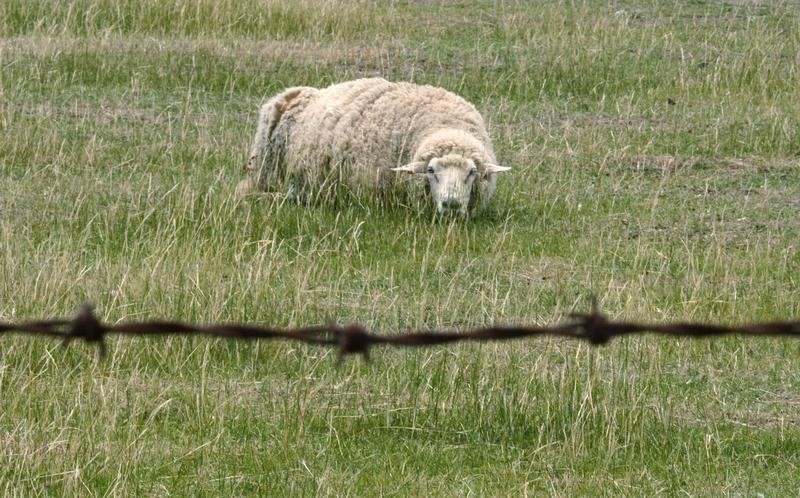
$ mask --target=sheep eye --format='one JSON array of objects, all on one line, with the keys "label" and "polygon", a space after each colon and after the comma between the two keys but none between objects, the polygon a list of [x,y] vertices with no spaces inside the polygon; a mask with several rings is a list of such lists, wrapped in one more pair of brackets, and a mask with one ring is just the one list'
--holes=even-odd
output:
[{"label": "sheep eye", "polygon": [[427,173],[430,174],[434,174],[435,172],[433,166],[428,166],[427,169]]}]

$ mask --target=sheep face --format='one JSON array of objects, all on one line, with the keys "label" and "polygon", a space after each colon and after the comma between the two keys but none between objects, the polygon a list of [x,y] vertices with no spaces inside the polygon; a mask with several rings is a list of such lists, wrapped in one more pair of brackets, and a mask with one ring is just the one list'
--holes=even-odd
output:
[{"label": "sheep face", "polygon": [[474,183],[478,175],[478,168],[473,161],[458,155],[449,155],[439,158],[434,158],[428,162],[425,168],[425,174],[427,178],[431,196],[435,206],[439,214],[452,213],[465,214],[469,205],[470,197]]},{"label": "sheep face", "polygon": [[409,173],[425,174],[427,179],[431,197],[439,215],[452,214],[465,215],[469,209],[471,196],[475,190],[489,190],[487,198],[494,186],[496,173],[509,170],[511,168],[489,164],[480,166],[473,160],[458,154],[449,154],[442,157],[436,157],[426,162],[416,162],[408,165],[392,169]]}]

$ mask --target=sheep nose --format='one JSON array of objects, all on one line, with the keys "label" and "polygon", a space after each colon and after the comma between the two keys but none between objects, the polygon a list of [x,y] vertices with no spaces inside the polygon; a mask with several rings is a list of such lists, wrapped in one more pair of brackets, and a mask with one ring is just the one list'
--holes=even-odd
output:
[{"label": "sheep nose", "polygon": [[459,200],[452,198],[448,199],[443,200],[442,205],[443,208],[452,209],[460,209],[461,207],[461,203]]}]

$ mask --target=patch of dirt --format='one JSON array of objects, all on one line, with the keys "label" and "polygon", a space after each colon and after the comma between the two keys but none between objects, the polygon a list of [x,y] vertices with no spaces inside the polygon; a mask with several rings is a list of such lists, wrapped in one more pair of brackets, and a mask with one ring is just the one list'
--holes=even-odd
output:
[{"label": "patch of dirt", "polygon": [[337,42],[324,44],[275,40],[253,41],[205,39],[201,40],[192,39],[125,38],[121,37],[88,38],[34,36],[0,39],[0,52],[24,55],[48,56],[79,51],[83,53],[166,53],[187,54],[208,53],[219,56],[257,56],[272,60],[285,60],[303,64],[335,63],[339,61],[366,60],[380,60],[398,51],[409,51],[400,45],[394,46],[390,44],[370,45],[348,44]]},{"label": "patch of dirt", "polygon": [[688,156],[637,154],[623,157],[621,161],[623,165],[628,165],[636,171],[646,172],[653,171],[665,173],[673,171],[696,169],[721,170],[726,172],[743,174],[764,173],[784,168],[799,168],[800,164],[797,160],[786,159],[736,158],[731,157],[707,158]]},{"label": "patch of dirt", "polygon": [[66,53],[97,54],[174,54],[187,56],[201,54],[217,57],[229,57],[239,60],[254,59],[260,63],[289,63],[300,66],[332,66],[353,78],[361,77],[390,76],[394,74],[413,74],[415,70],[446,67],[451,71],[454,64],[461,64],[458,59],[445,61],[430,59],[424,55],[421,47],[408,48],[399,41],[390,41],[373,44],[338,42],[327,43],[268,40],[263,41],[172,39],[167,40],[150,38],[133,39],[116,37],[84,39],[65,37],[23,37],[0,40],[0,53],[11,59],[21,59],[26,56],[53,57]]},{"label": "patch of dirt", "polygon": [[729,26],[733,23],[743,24],[754,18],[763,18],[771,15],[780,16],[785,9],[791,9],[789,5],[775,5],[778,3],[767,0],[716,0],[718,1],[689,3],[677,13],[665,13],[657,7],[653,8],[640,7],[636,8],[630,8],[620,7],[613,11],[613,16],[617,19],[630,25],[647,26],[664,26],[676,23],[689,23],[700,26],[715,24],[724,24]]},{"label": "patch of dirt", "polygon": [[788,428],[795,429],[800,428],[800,392],[777,392],[768,394],[746,410],[740,410],[729,419],[735,423],[758,429],[782,430]]},{"label": "patch of dirt", "polygon": [[[91,104],[78,102],[67,105],[58,105],[45,103],[35,104],[23,104],[12,102],[5,102],[0,108],[0,112],[7,114],[20,114],[35,118],[83,121],[90,121],[99,125],[108,125],[120,122],[142,122],[156,124],[166,123],[170,119],[190,119],[194,122],[202,122],[214,117],[220,117],[223,113],[210,111],[193,112],[168,106],[161,109],[137,107],[121,101],[117,102],[104,101],[96,104]],[[226,116],[238,116],[245,120],[255,115],[256,109],[251,113],[224,113]]]},{"label": "patch of dirt", "polygon": [[649,172],[653,171],[663,173],[671,171],[694,168],[699,163],[699,159],[694,157],[682,157],[670,155],[643,155],[639,154],[625,158],[622,163],[629,165],[636,171],[645,172]]},{"label": "patch of dirt", "polygon": [[564,279],[576,273],[576,269],[565,260],[554,258],[542,257],[533,264],[527,265],[523,267],[517,266],[507,269],[502,272],[503,276],[511,282],[521,282],[530,286],[538,286],[543,283],[552,281],[558,279]]},{"label": "patch of dirt", "polygon": [[660,128],[661,124],[643,117],[637,116],[616,116],[599,114],[581,113],[570,113],[557,116],[554,124],[562,128],[618,128],[644,130],[651,130]]}]

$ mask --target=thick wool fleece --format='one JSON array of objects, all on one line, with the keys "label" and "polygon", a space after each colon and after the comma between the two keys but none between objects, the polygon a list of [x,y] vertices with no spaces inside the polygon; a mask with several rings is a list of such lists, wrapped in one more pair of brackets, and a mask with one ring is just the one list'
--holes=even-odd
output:
[{"label": "thick wool fleece", "polygon": [[[262,108],[249,166],[250,172],[249,189],[267,190],[283,178],[291,177],[300,181],[300,185],[309,185],[330,180],[343,181],[353,187],[368,186],[383,188],[402,175],[389,169],[412,162],[426,161],[452,152],[471,159],[478,165],[496,162],[489,137],[482,118],[474,106],[459,96],[440,88],[403,82],[395,83],[379,78],[369,78],[340,83],[323,89],[304,87],[289,88],[266,103]],[[494,189],[495,175],[491,174],[475,185],[486,201]]]}]

